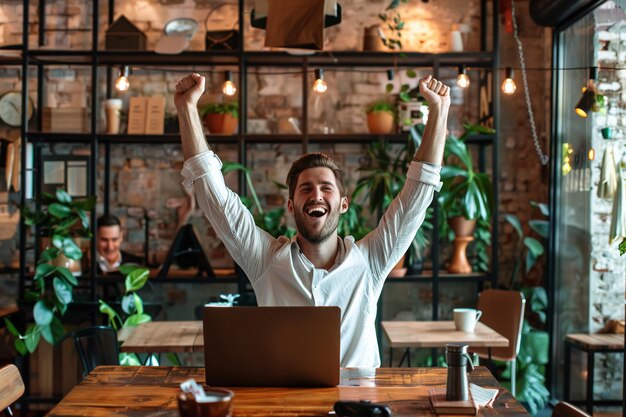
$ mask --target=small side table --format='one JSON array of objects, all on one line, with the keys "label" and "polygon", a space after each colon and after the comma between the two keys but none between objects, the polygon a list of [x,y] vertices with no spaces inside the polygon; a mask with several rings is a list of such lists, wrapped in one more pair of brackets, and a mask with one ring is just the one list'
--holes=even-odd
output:
[{"label": "small side table", "polygon": [[624,334],[567,334],[565,340],[565,356],[564,379],[564,400],[571,403],[576,403],[577,401],[570,401],[571,354],[572,348],[574,348],[587,353],[586,402],[586,411],[592,415],[594,404],[601,405],[622,405],[624,399],[618,400],[601,400],[594,401],[593,394],[594,358],[596,353],[613,353],[624,352]]}]

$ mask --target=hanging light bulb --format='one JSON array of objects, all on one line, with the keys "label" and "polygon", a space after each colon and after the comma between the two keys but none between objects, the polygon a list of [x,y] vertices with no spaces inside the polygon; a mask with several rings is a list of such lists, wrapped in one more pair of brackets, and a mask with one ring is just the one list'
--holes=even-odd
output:
[{"label": "hanging light bulb", "polygon": [[124,66],[120,68],[119,75],[115,83],[115,86],[117,90],[121,92],[125,92],[129,90],[130,84],[128,79],[129,75],[129,68],[128,66]]},{"label": "hanging light bulb", "polygon": [[513,68],[511,67],[506,67],[506,77],[501,86],[501,89],[504,94],[509,95],[513,95],[516,90],[516,86],[515,82],[513,78]]},{"label": "hanging light bulb", "polygon": [[588,159],[589,161],[593,161],[595,158],[595,151],[593,147],[590,147],[589,151],[588,149]]},{"label": "hanging light bulb", "polygon": [[467,70],[465,66],[466,65],[460,65],[458,70],[457,85],[461,88],[465,88],[469,87],[470,84],[470,80],[467,74]]},{"label": "hanging light bulb", "polygon": [[389,81],[393,81],[394,79],[394,71],[390,69],[391,70],[387,70],[387,80]]},{"label": "hanging light bulb", "polygon": [[236,92],[237,90],[235,85],[233,81],[233,78],[232,71],[225,71],[225,81],[222,87],[222,91],[225,95],[229,96],[233,96]]},{"label": "hanging light bulb", "polygon": [[587,82],[587,86],[582,88],[583,95],[578,102],[575,107],[575,113],[581,117],[586,118],[593,107],[596,101],[596,97],[597,93],[595,87],[594,81],[597,77],[597,67],[591,67],[590,70],[589,80]]},{"label": "hanging light bulb", "polygon": [[313,91],[320,94],[325,93],[328,87],[325,81],[324,82],[324,77],[323,70],[321,69],[316,69],[315,72],[315,81],[313,85]]}]

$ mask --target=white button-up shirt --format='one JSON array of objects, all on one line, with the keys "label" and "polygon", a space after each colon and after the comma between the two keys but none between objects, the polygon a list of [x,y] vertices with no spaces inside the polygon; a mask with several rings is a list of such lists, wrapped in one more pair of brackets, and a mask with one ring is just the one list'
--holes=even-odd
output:
[{"label": "white button-up shirt", "polygon": [[434,191],[440,188],[440,167],[413,161],[410,165],[405,184],[398,197],[391,204],[375,229],[364,238],[356,242],[352,236],[340,239],[339,252],[334,265],[328,270],[316,268],[301,252],[295,238],[275,238],[255,225],[253,217],[235,193],[226,187],[221,171],[221,161],[211,150],[188,159],[182,168],[183,184],[188,190],[194,188],[199,205],[228,251],[250,280],[260,306],[338,306],[341,310],[341,367],[380,367],[380,360],[375,329],[377,303],[387,275],[407,250],[424,219],[426,210],[432,200]]}]

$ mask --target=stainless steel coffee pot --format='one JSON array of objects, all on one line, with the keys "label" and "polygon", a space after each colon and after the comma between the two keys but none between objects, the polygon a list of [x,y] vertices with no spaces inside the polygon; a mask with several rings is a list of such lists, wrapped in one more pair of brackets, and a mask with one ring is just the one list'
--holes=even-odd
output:
[{"label": "stainless steel coffee pot", "polygon": [[[446,398],[449,401],[465,401],[469,399],[469,382],[467,373],[474,369],[471,359],[467,351],[469,345],[457,344],[446,344],[446,359],[448,366],[447,375]],[[468,371],[467,366],[471,367]]]}]

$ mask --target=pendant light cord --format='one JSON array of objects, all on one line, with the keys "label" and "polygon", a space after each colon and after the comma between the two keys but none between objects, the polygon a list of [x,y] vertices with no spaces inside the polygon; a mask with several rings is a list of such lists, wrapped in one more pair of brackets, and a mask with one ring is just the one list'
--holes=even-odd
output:
[{"label": "pendant light cord", "polygon": [[526,105],[535,148],[540,161],[542,165],[546,165],[550,157],[542,151],[538,138],[532,105],[529,92],[526,69],[525,59],[521,40],[518,35],[518,28],[516,20],[515,7],[515,0],[511,0],[511,9],[513,28],[513,35],[517,44],[523,83]]}]

